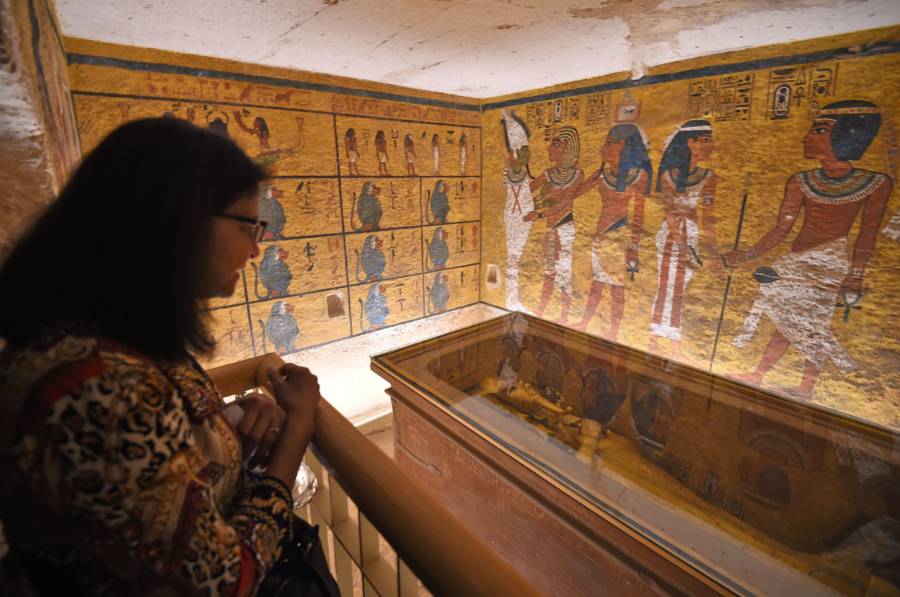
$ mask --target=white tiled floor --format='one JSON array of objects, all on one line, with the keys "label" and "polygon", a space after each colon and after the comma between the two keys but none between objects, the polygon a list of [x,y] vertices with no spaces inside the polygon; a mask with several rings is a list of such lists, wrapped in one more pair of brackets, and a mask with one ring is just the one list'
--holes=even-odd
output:
[{"label": "white tiled floor", "polygon": [[499,316],[507,312],[485,304],[477,304],[457,310],[370,333],[289,355],[285,360],[308,367],[318,378],[323,397],[356,426],[390,412],[390,401],[385,392],[389,384],[370,370],[370,356]]}]

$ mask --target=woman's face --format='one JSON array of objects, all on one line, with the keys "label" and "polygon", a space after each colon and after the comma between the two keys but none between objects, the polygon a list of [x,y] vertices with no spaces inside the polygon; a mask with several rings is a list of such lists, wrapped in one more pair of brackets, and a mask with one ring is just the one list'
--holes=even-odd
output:
[{"label": "woman's face", "polygon": [[[258,257],[260,252],[256,239],[256,227],[252,224],[242,222],[223,217],[214,217],[212,226],[210,260],[207,282],[205,286],[203,298],[232,296],[241,277],[241,272],[249,259]],[[237,201],[225,210],[224,214],[254,219],[259,219],[259,192]]]}]

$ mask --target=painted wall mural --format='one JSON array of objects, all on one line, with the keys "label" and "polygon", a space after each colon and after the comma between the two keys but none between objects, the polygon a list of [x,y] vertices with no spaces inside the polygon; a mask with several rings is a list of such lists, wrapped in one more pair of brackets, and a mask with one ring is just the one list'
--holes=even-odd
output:
[{"label": "painted wall mural", "polygon": [[[799,55],[744,52],[730,66],[723,60],[683,64],[684,68],[633,83],[601,82],[568,91],[543,90],[483,106],[485,176],[483,227],[497,233],[484,235],[481,291],[484,302],[524,311],[721,374],[894,427],[900,426],[900,337],[884,324],[900,312],[900,198],[895,188],[898,136],[894,123],[900,118],[900,42],[880,38],[864,54],[826,39],[815,55]],[[496,266],[502,274],[494,281],[488,279]]]},{"label": "painted wall mural", "polygon": [[321,86],[315,78],[272,81],[272,77],[255,74],[249,65],[236,65],[236,72],[214,71],[218,64],[209,59],[180,56],[175,67],[170,54],[150,52],[159,61],[130,60],[129,50],[79,41],[70,57],[73,98],[82,146],[88,152],[118,124],[150,115],[180,118],[228,135],[273,176],[262,192],[259,216],[268,222],[259,257],[249,264],[234,296],[210,301],[211,326],[219,345],[212,366],[272,351],[284,354],[479,302],[481,151],[480,117],[477,106],[435,106],[435,98],[396,95],[392,100],[352,97],[356,90],[332,88],[332,93],[303,88]]}]

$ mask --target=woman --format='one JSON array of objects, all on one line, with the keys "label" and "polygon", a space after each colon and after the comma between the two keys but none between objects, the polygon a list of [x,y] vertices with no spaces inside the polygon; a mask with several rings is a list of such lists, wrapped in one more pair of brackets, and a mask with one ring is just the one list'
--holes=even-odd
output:
[{"label": "woman", "polygon": [[[625,306],[625,283],[629,272],[632,276],[637,272],[639,243],[643,224],[645,195],[651,190],[652,169],[642,131],[633,123],[621,123],[612,127],[601,149],[602,163],[599,169],[581,185],[576,195],[580,195],[595,187],[599,190],[602,208],[598,220],[591,250],[593,277],[590,291],[582,320],[575,328],[586,331],[601,299],[604,287],[609,286],[612,306],[607,338],[616,342]],[[628,211],[633,201],[633,218],[629,225]]]},{"label": "woman", "polygon": [[707,262],[717,275],[722,275],[721,262],[716,245],[715,222],[713,206],[718,178],[714,172],[699,165],[709,159],[714,148],[711,124],[705,120],[690,120],[683,124],[667,142],[658,171],[656,190],[662,194],[665,218],[656,237],[658,274],[658,285],[652,313],[649,351],[660,352],[659,338],[667,338],[672,341],[675,354],[686,360],[690,360],[681,350],[683,308],[686,291],[695,269],[704,263],[700,246],[702,239],[707,257]]},{"label": "woman", "polygon": [[[249,258],[256,257],[265,223],[258,220],[259,190],[265,174],[228,138],[174,118],[132,121],[110,134],[81,164],[57,200],[15,248],[0,270],[1,287],[18,289],[0,313],[0,333],[8,343],[0,355],[0,403],[5,416],[0,439],[0,511],[11,551],[3,561],[5,581],[27,582],[39,594],[185,594],[247,595],[255,593],[291,538],[291,488],[313,431],[319,394],[316,378],[307,370],[290,364],[269,373],[278,405],[258,394],[242,402],[244,415],[236,429],[225,418],[222,398],[190,353],[208,354],[215,345],[205,325],[204,309],[207,298],[231,295]],[[256,475],[242,465],[242,454],[251,454],[266,472]]]}]

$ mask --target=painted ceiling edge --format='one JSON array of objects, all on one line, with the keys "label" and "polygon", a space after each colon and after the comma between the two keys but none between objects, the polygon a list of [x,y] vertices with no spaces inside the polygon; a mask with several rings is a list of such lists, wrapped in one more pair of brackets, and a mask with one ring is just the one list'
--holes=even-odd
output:
[{"label": "painted ceiling edge", "polygon": [[[630,72],[624,71],[528,91],[482,99],[404,87],[380,82],[190,54],[76,38],[65,38],[68,64],[85,64],[240,81],[446,108],[472,112],[480,112],[538,101],[551,100],[580,94],[636,87],[703,76],[716,75],[768,67],[801,64],[836,58],[843,59],[900,52],[900,24],[887,27],[731,51],[653,66],[641,79],[632,79]],[[802,53],[803,46],[820,47],[831,42],[835,48]],[[199,62],[208,63],[216,68],[187,67],[183,64]]]},{"label": "painted ceiling edge", "polygon": [[[880,47],[900,44],[900,24],[894,24],[885,27],[746,48],[684,59],[648,67],[644,76],[639,79],[633,79],[630,71],[622,71],[555,85],[483,99],[481,107],[485,110],[597,91],[636,87],[708,74],[704,69],[718,67],[725,70],[709,71],[709,74],[736,72],[755,68],[767,64],[767,60],[796,58],[796,62],[787,62],[783,64],[795,64],[817,61],[817,57],[834,58],[836,53],[843,51],[842,58],[860,57],[873,55],[876,46]],[[822,45],[833,45],[831,50],[821,50]]]},{"label": "painted ceiling edge", "polygon": [[[201,76],[212,76],[219,73],[225,73],[237,80],[245,80],[234,75],[245,77],[261,77],[260,83],[277,80],[277,85],[299,88],[297,84],[311,84],[308,90],[342,93],[352,90],[353,94],[405,102],[409,98],[444,103],[426,103],[430,105],[455,108],[470,111],[480,111],[481,99],[391,84],[324,73],[279,67],[202,55],[176,52],[161,49],[124,45],[80,38],[66,37],[66,47],[71,65],[73,56],[110,59],[129,64],[152,65],[159,68],[158,72],[175,72],[162,69],[167,67],[188,68],[202,72]],[[185,64],[196,64],[201,61],[207,68],[186,67]],[[360,94],[360,90],[374,94],[385,94],[390,97]]]}]

